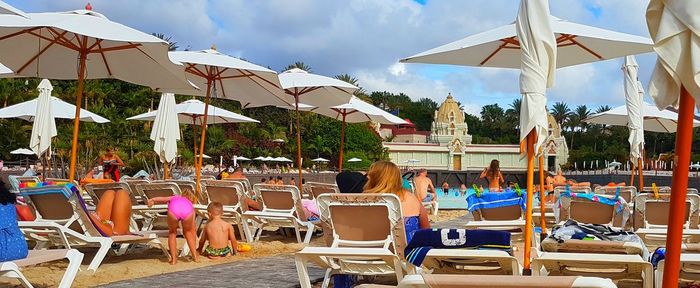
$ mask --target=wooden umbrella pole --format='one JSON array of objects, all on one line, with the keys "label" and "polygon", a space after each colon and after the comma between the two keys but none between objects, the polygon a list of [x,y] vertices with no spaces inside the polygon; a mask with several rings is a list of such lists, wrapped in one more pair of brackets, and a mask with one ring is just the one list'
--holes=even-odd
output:
[{"label": "wooden umbrella pole", "polygon": [[695,102],[693,98],[685,88],[681,87],[677,134],[676,132],[675,156],[676,160],[672,180],[672,188],[669,213],[669,221],[667,233],[665,261],[665,268],[663,274],[663,288],[678,287],[681,248],[683,229],[685,221],[685,209],[688,183],[688,179],[691,151]]},{"label": "wooden umbrella pole", "polygon": [[193,164],[195,168],[196,169],[198,161],[197,149],[197,145],[196,122],[194,115],[192,118],[192,126],[193,146],[193,155],[194,162]]},{"label": "wooden umbrella pole", "polygon": [[340,142],[339,163],[339,172],[342,172],[343,164],[344,145],[345,135],[346,119],[346,115],[347,115],[345,110],[344,109],[342,113],[341,136]]},{"label": "wooden umbrella pole", "polygon": [[[87,53],[85,50],[81,50],[79,57],[79,71],[77,87],[76,94],[76,106],[74,124],[71,153],[69,175],[69,182],[73,182],[75,179],[76,168],[77,154],[78,138],[79,134],[80,114],[81,105],[83,93],[85,73],[86,67],[86,61]],[[83,35],[83,46],[87,41],[87,37]]]},{"label": "wooden umbrella pole", "polygon": [[168,178],[168,170],[169,166],[167,162],[163,162],[163,180],[167,180]]},{"label": "wooden umbrella pole", "polygon": [[642,191],[644,187],[643,176],[643,167],[644,151],[643,146],[640,150],[641,152],[640,157],[638,161],[638,165],[639,183],[639,190],[637,191]]},{"label": "wooden umbrella pole", "polygon": [[541,236],[546,234],[546,222],[545,215],[546,217],[545,208],[545,196],[546,198],[545,191],[545,187],[544,164],[544,156],[543,154],[538,157],[539,163],[539,172],[540,194],[540,214]]},{"label": "wooden umbrella pole", "polygon": [[[633,162],[632,164],[632,169],[629,171],[631,172],[629,186],[634,186],[634,179],[636,167],[635,166]],[[637,191],[641,192],[641,189]]]},{"label": "wooden umbrella pole", "polygon": [[300,122],[299,99],[299,95],[295,92],[294,96],[295,100],[296,122],[297,138],[297,155],[298,175],[299,179],[297,183],[300,191],[304,190],[303,189],[303,183],[302,185],[303,177],[302,167],[301,148],[300,126]]},{"label": "wooden umbrella pole", "polygon": [[197,193],[200,193],[201,169],[202,169],[205,140],[206,134],[206,129],[208,110],[211,89],[213,80],[212,78],[207,78],[207,88],[205,100],[204,116],[203,117],[201,127],[202,125],[202,131],[201,135],[200,144],[199,155],[194,156],[199,160],[195,160],[195,164],[196,164],[195,168],[196,182],[195,188]]},{"label": "wooden umbrella pole", "polygon": [[536,140],[536,135],[532,130],[527,137],[527,159],[528,163],[527,170],[527,186],[526,191],[527,195],[526,202],[526,224],[524,234],[524,264],[523,275],[531,275],[530,265],[531,247],[532,242],[531,240],[533,231],[532,214],[534,182],[534,144]]}]

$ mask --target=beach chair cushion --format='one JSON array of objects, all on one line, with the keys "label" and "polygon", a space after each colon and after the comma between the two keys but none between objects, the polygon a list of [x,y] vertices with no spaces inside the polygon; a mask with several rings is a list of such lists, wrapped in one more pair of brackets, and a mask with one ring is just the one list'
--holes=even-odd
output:
[{"label": "beach chair cushion", "polygon": [[420,267],[425,257],[431,249],[457,249],[461,248],[472,249],[483,249],[500,250],[512,253],[510,233],[503,231],[481,230],[451,229],[423,229],[415,232],[414,236],[405,249],[406,260],[416,266]]}]

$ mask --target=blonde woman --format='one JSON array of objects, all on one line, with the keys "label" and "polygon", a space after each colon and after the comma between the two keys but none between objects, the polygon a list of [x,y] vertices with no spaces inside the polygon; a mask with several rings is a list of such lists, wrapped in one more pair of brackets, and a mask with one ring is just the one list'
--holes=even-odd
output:
[{"label": "blonde woman", "polygon": [[424,207],[419,199],[413,194],[403,188],[400,170],[394,163],[386,161],[378,161],[371,165],[367,175],[368,180],[364,187],[363,193],[385,193],[394,194],[399,197],[401,204],[407,238],[408,243],[411,239],[416,230],[430,228],[427,210]]}]

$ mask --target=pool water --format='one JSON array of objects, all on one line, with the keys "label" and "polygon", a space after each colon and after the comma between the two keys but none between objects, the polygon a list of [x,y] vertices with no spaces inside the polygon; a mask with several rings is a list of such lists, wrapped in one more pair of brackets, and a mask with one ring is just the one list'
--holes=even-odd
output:
[{"label": "pool water", "polygon": [[[459,188],[449,188],[447,195],[444,192],[442,188],[436,188],[437,200],[439,204],[439,209],[460,209],[464,210],[467,209],[467,204],[466,199],[468,195],[476,193],[473,188],[468,188],[464,196],[460,193]],[[538,205],[539,201],[538,202],[537,197],[535,194],[534,205]],[[521,193],[526,193],[524,188]]]}]

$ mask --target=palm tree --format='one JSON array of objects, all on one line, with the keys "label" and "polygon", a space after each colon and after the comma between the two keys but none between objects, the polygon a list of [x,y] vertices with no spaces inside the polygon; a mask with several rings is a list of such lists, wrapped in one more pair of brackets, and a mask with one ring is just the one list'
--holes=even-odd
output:
[{"label": "palm tree", "polygon": [[282,70],[285,71],[296,68],[303,70],[307,72],[312,72],[312,71],[311,67],[307,65],[303,62],[302,61],[298,61],[291,64],[289,65]]},{"label": "palm tree", "polygon": [[359,88],[359,89],[354,92],[353,95],[357,96],[366,94],[366,90],[359,85],[359,83],[358,79],[348,74],[342,74],[334,76],[334,78],[348,83],[353,85]]},{"label": "palm tree", "polygon": [[176,41],[173,41],[172,36],[166,36],[165,34],[161,33],[152,33],[152,35],[163,40],[167,42],[169,47],[168,46],[168,51],[174,51],[178,49],[179,47]]},{"label": "palm tree", "polygon": [[564,124],[567,119],[571,114],[571,111],[567,104],[563,102],[556,102],[552,107],[550,111],[552,115],[561,127]]},{"label": "palm tree", "polygon": [[581,130],[581,132],[585,132],[589,125],[588,123],[583,120],[585,120],[591,115],[591,111],[588,109],[586,105],[578,105],[575,110],[574,114],[578,120],[578,126]]},{"label": "palm tree", "polygon": [[601,105],[603,106],[599,106],[596,110],[595,113],[598,114],[596,113],[601,113],[609,111],[612,109],[609,105]]},{"label": "palm tree", "polygon": [[332,152],[330,148],[326,145],[324,138],[320,135],[316,135],[316,137],[311,139],[311,140],[307,146],[308,149],[313,151],[316,152],[317,157],[320,157],[320,155],[326,153],[330,154]]}]

